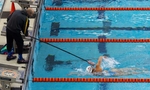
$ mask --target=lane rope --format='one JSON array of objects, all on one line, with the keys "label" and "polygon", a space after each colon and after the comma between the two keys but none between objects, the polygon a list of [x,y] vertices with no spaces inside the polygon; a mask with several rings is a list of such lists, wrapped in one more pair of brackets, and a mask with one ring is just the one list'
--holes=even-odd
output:
[{"label": "lane rope", "polygon": [[139,11],[137,10],[144,11],[149,11],[150,9],[150,7],[45,7],[45,10],[60,10],[58,11],[62,10],[66,11],[70,10],[74,10],[77,11],[75,10],[85,11],[90,10],[94,11],[97,10],[95,11],[100,10],[115,11],[133,11],[134,10]]},{"label": "lane rope", "polygon": [[106,38],[108,39],[104,38],[99,38],[101,39],[93,38],[40,38],[40,41],[43,42],[101,42],[116,43],[144,43],[148,42],[146,43],[150,42],[150,39],[110,39]]},{"label": "lane rope", "polygon": [[150,79],[148,78],[33,78],[32,81],[35,82],[103,82],[118,83],[134,83],[132,82],[141,83],[149,83],[150,81]]}]

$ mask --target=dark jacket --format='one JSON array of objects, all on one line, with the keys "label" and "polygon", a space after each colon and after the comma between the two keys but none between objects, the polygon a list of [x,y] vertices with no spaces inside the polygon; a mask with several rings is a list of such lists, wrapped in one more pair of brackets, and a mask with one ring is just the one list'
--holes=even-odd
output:
[{"label": "dark jacket", "polygon": [[20,33],[22,31],[25,36],[28,36],[28,32],[29,22],[28,16],[29,17],[26,11],[25,10],[19,11],[21,10],[17,10],[13,12],[7,19],[7,30],[9,30],[15,33]]}]

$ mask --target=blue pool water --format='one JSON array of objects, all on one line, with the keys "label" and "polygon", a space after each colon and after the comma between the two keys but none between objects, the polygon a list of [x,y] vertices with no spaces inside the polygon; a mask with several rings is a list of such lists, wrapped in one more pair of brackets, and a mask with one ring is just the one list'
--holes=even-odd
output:
[{"label": "blue pool water", "polygon": [[4,1],[4,0],[0,0],[0,12]]},{"label": "blue pool water", "polygon": [[[107,39],[108,38],[149,38],[150,36],[149,31],[135,30],[125,31],[127,30],[111,30],[110,33],[105,33],[101,30],[77,30],[73,29],[67,30],[60,30],[57,36],[50,36],[51,26],[52,22],[60,22],[60,27],[102,27],[103,25],[102,20],[96,19],[97,15],[98,15],[97,11],[45,11],[43,7],[41,19],[39,34],[39,38],[97,38],[101,35],[105,35]],[[107,53],[120,64],[115,65],[115,68],[126,68],[128,67],[145,69],[149,71],[150,69],[149,67],[150,51],[149,52],[150,44],[148,43],[105,43],[107,44],[93,43],[50,43],[85,59],[89,59],[96,63],[99,56],[104,55],[102,54]],[[70,72],[78,70],[85,70],[87,63],[73,56],[55,48],[50,46],[43,43],[36,42],[36,47],[34,55],[34,60],[32,74],[30,77],[31,81],[33,77],[75,77],[73,78],[82,77],[87,77],[85,78],[91,77],[91,78],[95,77],[99,78],[106,77],[108,76],[95,76],[87,75],[83,74],[79,76],[75,75],[68,75]],[[150,88],[148,83],[57,83],[37,83],[29,81],[28,89],[31,90],[117,90],[149,90]],[[105,11],[105,14],[111,22],[111,27],[144,27],[142,26],[148,27],[150,22],[150,11]],[[107,7],[148,7],[149,1],[140,1],[120,0],[109,3],[103,3],[97,2],[91,3],[81,2],[83,3],[67,1],[67,3],[64,3],[62,7],[97,7],[100,5],[104,5]],[[71,61],[72,64],[58,64],[51,66],[52,71],[44,69],[47,67],[46,58],[49,55],[55,55],[55,61]],[[119,76],[117,77],[130,78],[149,78],[149,73],[140,73],[140,74],[124,76]],[[51,6],[52,1],[46,0],[44,6]],[[101,52],[100,46],[105,48],[104,52]]]}]

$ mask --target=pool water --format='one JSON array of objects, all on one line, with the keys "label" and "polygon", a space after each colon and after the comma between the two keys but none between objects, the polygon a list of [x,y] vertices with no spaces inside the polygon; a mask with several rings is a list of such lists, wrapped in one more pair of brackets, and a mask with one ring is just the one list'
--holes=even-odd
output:
[{"label": "pool water", "polygon": [[[149,38],[149,31],[135,30],[112,30],[106,34],[101,30],[78,30],[74,29],[66,30],[60,29],[58,35],[59,36],[50,36],[51,26],[52,22],[60,22],[60,27],[99,27],[103,27],[103,21],[96,18],[98,14],[97,11],[45,11],[43,7],[40,23],[39,38],[97,38],[101,35],[103,35],[107,38]],[[103,55],[105,53],[109,54],[115,61],[120,64],[115,65],[115,68],[127,68],[125,67],[141,68],[145,69],[149,71],[150,69],[149,67],[150,51],[149,52],[150,44],[148,43],[106,43],[104,44],[100,43],[96,43],[90,42],[92,43],[49,43],[74,54],[85,59],[89,59],[96,63],[99,56]],[[78,70],[84,70],[88,65],[88,63],[81,60],[69,54],[50,46],[45,44],[46,43],[41,43],[37,42],[36,49],[34,57],[33,70],[32,74],[29,78],[36,77],[75,77],[73,78],[82,77],[91,78],[95,77],[100,78],[108,76],[98,76],[86,75],[84,74],[79,76],[75,75],[68,75],[70,72]],[[31,90],[89,90],[117,90],[115,89],[122,90],[149,90],[150,88],[148,83],[61,83],[57,83],[59,82],[53,83],[37,83],[29,81],[28,89]],[[148,27],[150,22],[150,11],[105,11],[105,15],[107,16],[107,20],[111,21],[111,26],[114,27],[144,27],[142,26]],[[149,1],[143,1],[117,0],[118,1],[113,1],[109,3],[107,2],[96,2],[92,3],[80,2],[75,2],[67,1],[67,3],[64,3],[62,7],[97,7],[100,5],[104,5],[107,7],[148,7]],[[54,65],[50,64],[51,66],[50,70],[45,69],[47,66],[46,59],[48,55],[51,56],[55,56],[55,61],[61,61],[65,62],[68,61],[72,64],[56,64]],[[123,78],[149,78],[149,73],[140,73],[140,74],[124,76],[118,76],[118,78],[122,77]],[[52,1],[45,0],[44,6],[51,6]],[[105,47],[102,49],[99,47]],[[113,77],[112,75],[108,77]],[[100,50],[104,50],[103,52]]]},{"label": "pool water", "polygon": [[1,11],[4,1],[5,0],[0,0],[0,11]]}]

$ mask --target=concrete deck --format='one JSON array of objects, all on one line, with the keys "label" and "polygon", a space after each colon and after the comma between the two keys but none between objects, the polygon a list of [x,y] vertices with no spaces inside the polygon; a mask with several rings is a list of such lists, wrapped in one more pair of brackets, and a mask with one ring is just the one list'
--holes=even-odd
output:
[{"label": "concrete deck", "polygon": [[[4,55],[0,54],[0,64],[10,65],[14,66],[18,66],[19,68],[19,69],[24,70],[26,69],[21,67],[26,67],[26,64],[17,64],[17,59],[15,60],[10,61],[6,61],[6,55]],[[5,45],[6,43],[6,37],[5,36],[1,36],[1,31],[3,27],[5,22],[6,22],[6,18],[1,18],[0,21],[0,45]],[[5,11],[8,12],[9,11],[10,13],[11,7],[11,0],[6,0],[5,5],[4,3],[4,7],[2,11],[5,12]],[[33,27],[34,23],[34,18],[30,19],[30,25],[29,30],[33,30],[34,25]],[[14,87],[20,87],[21,84],[14,83],[13,82],[11,86]],[[21,7],[16,3],[15,2],[15,7],[18,11],[19,8],[21,11]],[[29,54],[23,54],[23,57],[26,59],[28,55]],[[25,44],[27,42],[28,44],[29,41],[25,41]],[[18,57],[17,53],[16,56]]]}]

